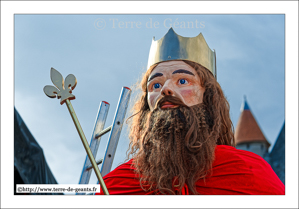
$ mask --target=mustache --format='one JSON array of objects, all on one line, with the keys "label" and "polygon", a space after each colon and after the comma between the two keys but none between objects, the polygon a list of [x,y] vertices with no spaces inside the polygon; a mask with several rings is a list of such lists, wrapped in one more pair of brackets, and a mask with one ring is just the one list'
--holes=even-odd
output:
[{"label": "mustache", "polygon": [[186,107],[188,106],[179,98],[174,96],[171,96],[167,95],[167,96],[162,97],[157,101],[154,109],[160,108],[163,103],[168,102],[169,102],[175,105],[178,105]]}]

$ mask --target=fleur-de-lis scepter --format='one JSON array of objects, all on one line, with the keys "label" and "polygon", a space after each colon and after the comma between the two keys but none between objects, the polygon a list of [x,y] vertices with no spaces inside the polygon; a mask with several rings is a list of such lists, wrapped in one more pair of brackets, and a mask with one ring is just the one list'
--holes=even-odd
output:
[{"label": "fleur-de-lis scepter", "polygon": [[77,117],[70,101],[71,100],[75,99],[75,97],[72,93],[72,91],[75,87],[77,83],[76,77],[74,75],[70,74],[66,77],[65,82],[62,76],[58,71],[53,68],[51,68],[51,74],[50,72],[52,82],[56,87],[48,85],[43,88],[44,92],[48,97],[52,98],[56,98],[56,94],[58,99],[60,98],[60,103],[61,105],[65,103],[66,103],[68,109],[75,125],[80,137],[84,147],[90,160],[95,172],[102,189],[105,195],[109,195],[109,193],[100,172],[94,157],[91,151],[83,131],[81,126]]}]

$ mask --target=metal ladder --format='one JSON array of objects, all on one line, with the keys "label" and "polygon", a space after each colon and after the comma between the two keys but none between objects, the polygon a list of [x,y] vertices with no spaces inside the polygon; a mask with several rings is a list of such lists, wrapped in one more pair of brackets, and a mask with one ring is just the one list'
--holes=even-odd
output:
[{"label": "metal ladder", "polygon": [[[122,87],[122,88],[118,103],[112,124],[112,125],[104,129],[104,127],[108,113],[110,105],[108,102],[103,101],[100,103],[92,135],[90,143],[90,148],[94,157],[96,157],[101,138],[106,133],[110,132],[104,157],[103,159],[97,160],[97,165],[102,164],[102,166],[100,170],[103,177],[110,172],[118,143],[122,128],[128,106],[129,101],[131,93],[130,88],[126,87]],[[91,173],[93,168],[89,159],[87,155],[84,163],[80,179],[78,184],[88,184],[90,179]],[[77,195],[85,195],[85,193],[77,193]]]}]

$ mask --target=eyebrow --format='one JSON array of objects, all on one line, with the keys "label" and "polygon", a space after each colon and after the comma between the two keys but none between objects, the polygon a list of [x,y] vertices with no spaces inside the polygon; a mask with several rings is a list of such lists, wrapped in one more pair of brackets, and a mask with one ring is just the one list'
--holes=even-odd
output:
[{"label": "eyebrow", "polygon": [[[182,73],[189,74],[195,76],[193,73],[187,70],[181,69],[177,70],[175,70],[172,74]],[[154,78],[163,76],[163,74],[161,73],[156,73],[150,77],[147,82],[149,82],[154,79]]]},{"label": "eyebrow", "polygon": [[182,73],[189,74],[195,76],[193,73],[187,70],[181,69],[177,70],[175,70],[172,74]]},{"label": "eyebrow", "polygon": [[150,77],[147,82],[148,82],[157,77],[160,77],[164,75],[161,73],[156,73]]}]

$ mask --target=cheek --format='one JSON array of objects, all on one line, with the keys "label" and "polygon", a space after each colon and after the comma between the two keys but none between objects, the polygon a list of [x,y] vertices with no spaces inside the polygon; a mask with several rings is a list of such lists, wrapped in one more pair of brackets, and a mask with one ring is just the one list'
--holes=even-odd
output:
[{"label": "cheek", "polygon": [[181,95],[184,99],[186,104],[193,105],[198,103],[199,101],[201,104],[202,100],[202,97],[200,93],[199,89],[184,89],[186,90],[181,90],[180,93]]},{"label": "cheek", "polygon": [[194,91],[192,89],[188,89],[186,90],[181,90],[180,93],[183,98],[184,98],[185,102],[187,105],[193,102],[194,100]]},{"label": "cheek", "polygon": [[153,109],[155,104],[156,97],[157,97],[156,93],[148,93],[148,98],[147,96],[148,103],[150,107],[150,109]]},{"label": "cheek", "polygon": [[181,92],[180,92],[183,97],[192,97],[194,94],[194,90],[190,89],[186,90],[181,90]]}]

